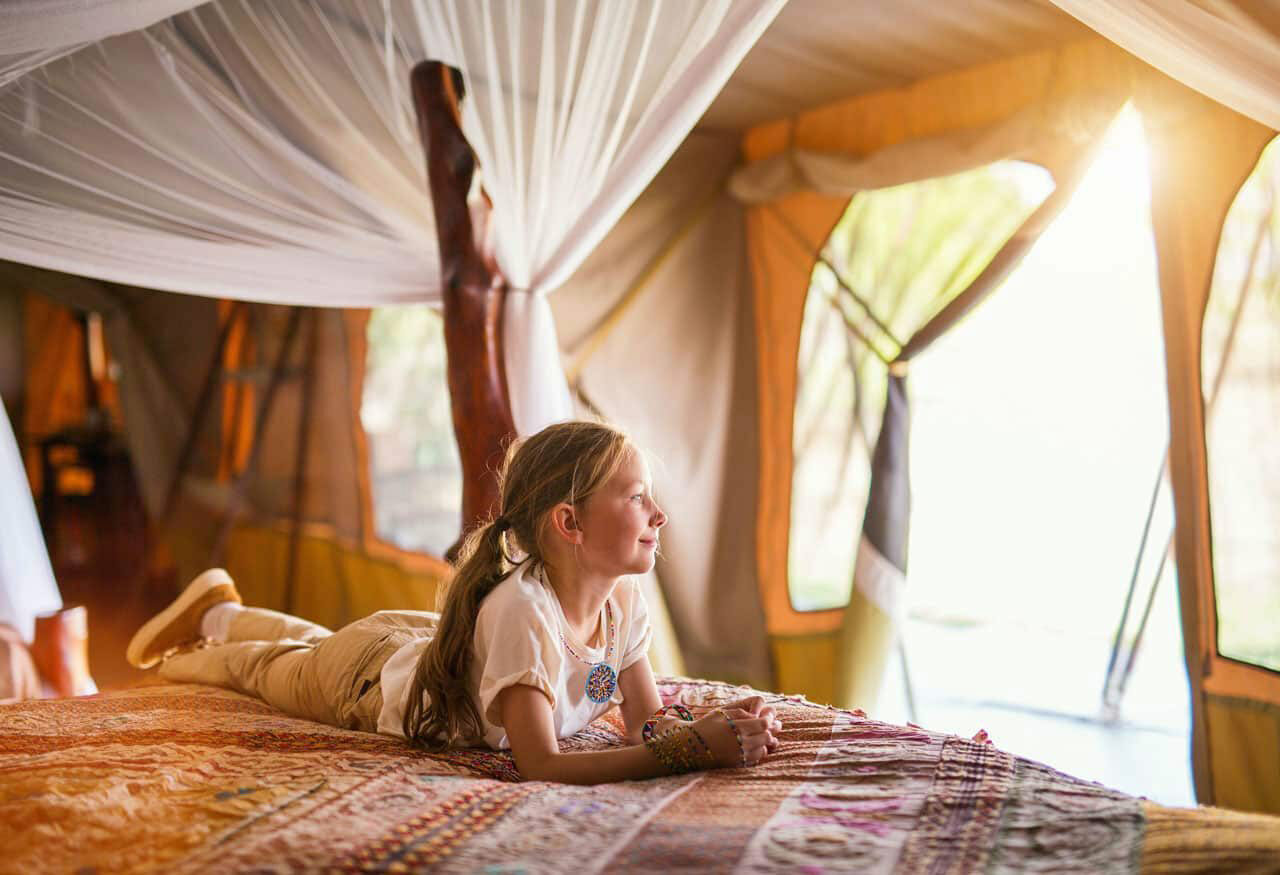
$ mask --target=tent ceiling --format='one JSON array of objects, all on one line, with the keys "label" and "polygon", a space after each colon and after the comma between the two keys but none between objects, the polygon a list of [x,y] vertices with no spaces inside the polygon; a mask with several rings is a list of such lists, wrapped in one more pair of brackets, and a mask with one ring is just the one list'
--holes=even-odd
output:
[{"label": "tent ceiling", "polygon": [[703,129],[742,130],[830,102],[862,94],[902,86],[927,77],[1089,36],[1092,32],[1045,0],[899,0],[890,6],[880,0],[791,0],[748,54],[698,125]]}]

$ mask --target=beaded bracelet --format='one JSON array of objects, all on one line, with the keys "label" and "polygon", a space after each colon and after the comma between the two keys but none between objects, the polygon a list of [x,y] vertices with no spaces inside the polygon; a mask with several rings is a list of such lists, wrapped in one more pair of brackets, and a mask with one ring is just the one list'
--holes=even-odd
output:
[{"label": "beaded bracelet", "polygon": [[747,763],[744,743],[741,732],[734,722],[724,710],[718,711],[726,720],[734,734],[738,744],[740,752],[740,760],[739,767],[746,767]]},{"label": "beaded bracelet", "polygon": [[695,727],[689,726],[687,728],[703,751],[706,758],[709,763],[709,767],[714,766],[715,762],[715,758],[709,746],[701,734]]},{"label": "beaded bracelet", "polygon": [[655,737],[646,742],[646,746],[670,774],[679,774],[693,770],[694,766],[692,758],[684,749],[684,741],[677,732],[671,731]]},{"label": "beaded bracelet", "polygon": [[[678,774],[714,766],[714,759],[705,743],[692,727],[679,726],[645,741],[646,746],[670,773]],[[699,742],[703,748],[701,753],[698,748]]]},{"label": "beaded bracelet", "polygon": [[642,725],[642,739],[646,743],[652,739],[658,722],[663,717],[667,715],[668,711],[673,711],[685,721],[691,722],[695,719],[688,708],[679,703],[675,703],[661,708]]}]

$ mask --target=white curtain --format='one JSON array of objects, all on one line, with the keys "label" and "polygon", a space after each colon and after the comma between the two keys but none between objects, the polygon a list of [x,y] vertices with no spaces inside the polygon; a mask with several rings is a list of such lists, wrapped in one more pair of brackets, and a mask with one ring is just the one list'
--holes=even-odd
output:
[{"label": "white curtain", "polygon": [[127,3],[116,0],[5,0],[0,6],[0,85],[55,59],[103,38],[139,29],[200,4],[206,0],[131,0]]},{"label": "white curtain", "polygon": [[1051,0],[1057,6],[1114,43],[1177,80],[1240,113],[1280,131],[1280,8],[1274,3],[1242,2],[1238,0]]},{"label": "white curtain", "polygon": [[[437,245],[407,78],[417,61],[432,57],[462,68],[469,84],[462,125],[480,160],[482,181],[493,200],[498,262],[514,288],[508,314],[508,372],[517,427],[525,433],[571,413],[546,296],[573,272],[679,144],[785,0],[436,0],[275,2],[218,0],[127,34],[102,39],[0,84],[0,258],[146,287],[251,300],[348,307],[439,300]],[[31,37],[0,42],[10,53],[63,51],[95,31],[70,27],[67,42]],[[18,3],[0,21],[38,31],[37,4]],[[129,2],[67,3],[87,16],[132,7]]]},{"label": "white curtain", "polygon": [[36,615],[61,609],[62,603],[43,538],[19,450],[4,407],[0,402],[0,621],[14,626],[27,643],[32,640]]}]

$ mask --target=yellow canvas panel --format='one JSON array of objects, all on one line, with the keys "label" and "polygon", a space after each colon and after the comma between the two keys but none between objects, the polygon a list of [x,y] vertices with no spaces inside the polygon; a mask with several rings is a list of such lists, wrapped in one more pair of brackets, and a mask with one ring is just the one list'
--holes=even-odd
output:
[{"label": "yellow canvas panel", "polygon": [[[442,562],[425,557],[373,554],[336,536],[324,526],[305,526],[299,542],[298,565],[292,595],[288,591],[287,580],[291,538],[287,523],[273,525],[237,525],[229,537],[225,564],[246,603],[293,613],[333,629],[383,609],[435,610],[435,598],[447,566]],[[217,523],[186,521],[169,532],[169,542],[182,580],[188,579],[208,565],[209,547]]]},{"label": "yellow canvas panel", "polygon": [[835,670],[839,636],[832,634],[803,636],[771,636],[770,643],[775,669],[775,688],[782,692],[790,694],[800,694],[817,703],[834,704],[837,697]]},{"label": "yellow canvas panel", "polygon": [[1138,871],[1144,875],[1190,875],[1197,873],[1261,871],[1254,867],[1258,860],[1274,855],[1277,843],[1275,824],[1271,818],[1220,808],[1175,808],[1144,801],[1143,808],[1145,827]]},{"label": "yellow canvas panel", "polygon": [[1213,776],[1214,803],[1238,810],[1280,814],[1280,716],[1280,707],[1252,700],[1205,695],[1205,711],[1207,720],[1209,758]]}]

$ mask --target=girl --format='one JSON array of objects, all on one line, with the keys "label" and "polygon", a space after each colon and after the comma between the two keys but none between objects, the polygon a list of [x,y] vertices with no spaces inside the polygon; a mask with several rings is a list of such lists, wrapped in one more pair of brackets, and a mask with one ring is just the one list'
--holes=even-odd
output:
[{"label": "girl", "polygon": [[[128,661],[143,668],[161,661],[160,674],[171,681],[214,684],[257,696],[287,713],[341,727],[398,735],[427,750],[478,744],[511,749],[522,777],[585,784],[652,777],[694,769],[757,764],[776,746],[777,716],[756,696],[696,718],[682,706],[663,707],[646,657],[651,631],[643,598],[633,577],[651,570],[666,517],[651,495],[649,469],[641,453],[619,432],[600,423],[558,423],[513,446],[500,473],[500,515],[467,536],[440,613],[383,611],[333,632],[279,612],[243,607],[230,577],[218,568],[201,574],[171,606],[144,625],[129,644]],[[629,745],[603,751],[560,753],[557,740],[577,733],[615,704],[620,706]]]}]

